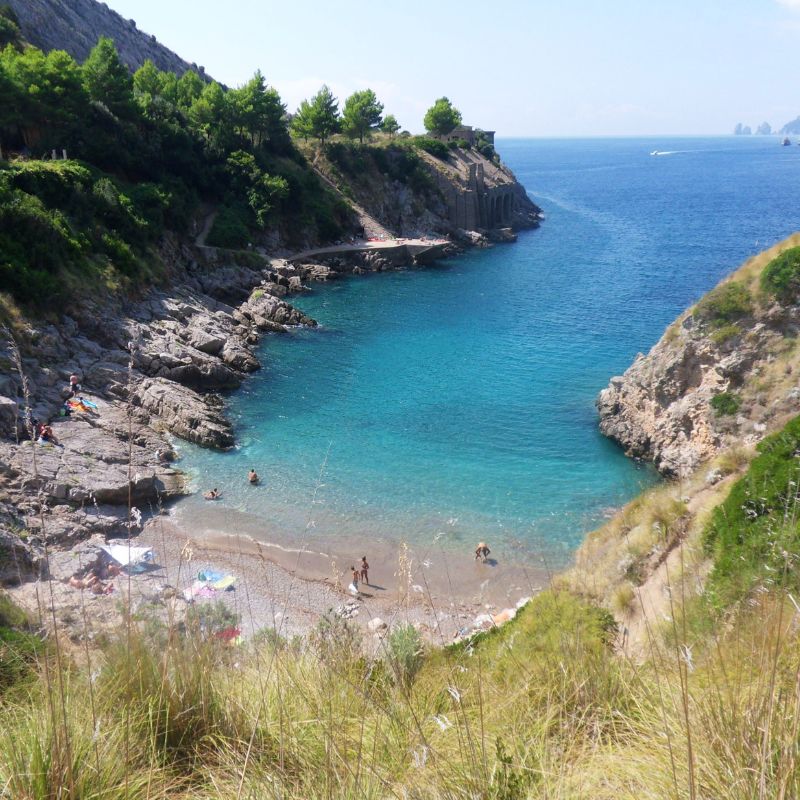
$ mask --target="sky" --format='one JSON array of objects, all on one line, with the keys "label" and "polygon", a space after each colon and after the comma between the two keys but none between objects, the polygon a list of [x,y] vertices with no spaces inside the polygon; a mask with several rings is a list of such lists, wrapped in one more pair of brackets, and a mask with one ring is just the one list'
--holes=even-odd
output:
[{"label": "sky", "polygon": [[370,87],[405,129],[421,133],[424,113],[436,98],[445,95],[461,110],[465,124],[496,130],[499,136],[574,136],[720,134],[731,132],[737,121],[754,127],[766,120],[776,129],[800,114],[800,80],[797,75],[797,55],[800,42],[800,0],[448,0],[280,0],[106,0],[107,4],[187,60],[204,66],[211,76],[231,86],[242,84],[260,67],[268,82],[278,89],[290,112],[326,82],[341,100],[355,90]]}]

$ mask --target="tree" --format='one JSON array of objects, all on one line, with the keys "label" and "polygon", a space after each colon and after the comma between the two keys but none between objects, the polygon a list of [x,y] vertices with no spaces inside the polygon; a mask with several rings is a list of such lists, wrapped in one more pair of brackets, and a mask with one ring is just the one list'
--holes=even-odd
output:
[{"label": "tree", "polygon": [[236,201],[242,195],[246,196],[249,205],[255,216],[257,223],[262,227],[265,223],[269,213],[276,203],[287,196],[289,189],[288,184],[284,178],[267,174],[259,168],[253,155],[242,151],[235,151],[227,158],[226,169],[230,177],[232,188],[237,196]]},{"label": "tree", "polygon": [[367,89],[355,92],[346,99],[343,109],[342,126],[345,133],[352,138],[359,138],[361,145],[366,137],[380,125],[384,106],[379,102],[373,90]]},{"label": "tree", "polygon": [[443,136],[449,133],[462,122],[462,118],[461,114],[452,104],[447,97],[443,97],[436,100],[434,104],[426,113],[424,119],[424,124],[428,132],[439,136]]},{"label": "tree", "polygon": [[252,145],[257,147],[268,142],[278,149],[288,143],[285,118],[286,110],[277,91],[272,87],[268,87],[261,72],[257,71],[251,80],[243,86],[228,92],[233,126],[239,136],[249,140]]},{"label": "tree", "polygon": [[314,136],[313,117],[313,110],[308,100],[303,100],[292,119],[290,124],[292,132],[295,136],[302,138],[305,141]]},{"label": "tree", "polygon": [[381,130],[392,138],[396,135],[400,128],[395,116],[390,114],[384,118],[381,124]]},{"label": "tree", "polygon": [[10,44],[17,48],[21,49],[22,43],[22,38],[17,15],[8,4],[0,6],[0,48]]},{"label": "tree", "polygon": [[133,114],[133,80],[127,68],[121,61],[112,40],[106,37],[100,37],[97,44],[92,50],[82,67],[83,83],[91,98],[102,103],[115,115],[122,118],[130,118]]},{"label": "tree", "polygon": [[323,85],[318,93],[311,98],[309,105],[309,118],[311,134],[324,145],[326,139],[338,131],[340,126],[338,111],[338,102],[327,85]]},{"label": "tree", "polygon": [[180,109],[184,111],[188,110],[196,99],[200,97],[205,85],[202,79],[192,70],[187,70],[177,82],[177,103]]},{"label": "tree", "polygon": [[[45,56],[41,50],[30,48],[20,53],[11,48],[5,48],[0,56],[0,68],[9,80],[17,100],[16,104],[3,108],[14,109],[9,122],[17,126],[27,147],[67,147],[71,136],[87,111],[88,99],[82,84],[80,69],[74,60],[65,51],[53,50]],[[0,112],[0,116],[6,117],[5,112]]]},{"label": "tree", "polygon": [[192,105],[188,114],[190,122],[194,130],[199,132],[211,149],[220,151],[224,148],[231,137],[229,113],[229,108],[224,90],[217,82],[213,81],[205,86],[201,94]]}]

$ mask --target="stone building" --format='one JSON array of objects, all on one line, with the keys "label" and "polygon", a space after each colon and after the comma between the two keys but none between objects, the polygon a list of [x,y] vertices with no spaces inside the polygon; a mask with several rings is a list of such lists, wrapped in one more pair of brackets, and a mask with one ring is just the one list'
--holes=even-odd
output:
[{"label": "stone building", "polygon": [[[460,140],[464,140],[468,143],[470,147],[474,146],[476,141],[476,131],[479,130],[467,125],[458,125],[450,133],[441,137],[443,141],[447,142]],[[483,137],[486,140],[493,146],[494,142],[495,131],[482,131]]]}]

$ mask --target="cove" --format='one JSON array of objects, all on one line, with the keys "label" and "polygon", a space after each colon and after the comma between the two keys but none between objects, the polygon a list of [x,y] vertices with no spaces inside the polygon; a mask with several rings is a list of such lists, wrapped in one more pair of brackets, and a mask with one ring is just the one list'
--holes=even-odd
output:
[{"label": "cove", "polygon": [[[264,367],[227,400],[240,446],[225,454],[182,445],[182,463],[197,489],[220,486],[225,496],[212,512],[195,496],[179,503],[176,513],[195,534],[218,529],[288,542],[304,538],[440,542],[461,548],[483,539],[557,568],[603,516],[658,479],[651,468],[631,460],[598,433],[593,399],[603,386],[657,340],[666,325],[743,259],[798,228],[798,213],[790,201],[800,173],[800,148],[780,148],[774,139],[691,139],[505,140],[498,150],[548,217],[539,230],[520,234],[518,243],[473,251],[430,267],[319,284],[290,301],[320,322],[320,328],[265,338],[258,353]],[[250,466],[261,474],[264,484],[254,489],[244,479]]]}]

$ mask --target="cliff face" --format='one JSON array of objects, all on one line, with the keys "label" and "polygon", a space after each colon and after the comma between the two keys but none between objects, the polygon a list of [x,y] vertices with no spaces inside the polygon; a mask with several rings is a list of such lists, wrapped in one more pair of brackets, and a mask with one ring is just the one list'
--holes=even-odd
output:
[{"label": "cliff face", "polygon": [[141,66],[149,58],[159,69],[182,74],[193,67],[202,74],[204,68],[189,64],[168,48],[158,42],[155,37],[138,30],[135,21],[125,19],[106,5],[95,0],[6,0],[18,16],[23,36],[32,44],[45,51],[56,49],[65,50],[79,62],[84,61],[100,36],[106,36],[114,40],[122,61],[133,70]]},{"label": "cliff face", "polygon": [[447,159],[437,158],[424,151],[398,143],[360,147],[343,143],[333,143],[322,152],[308,155],[318,172],[367,218],[363,223],[368,235],[416,236],[432,232],[459,236],[465,232],[490,233],[505,229],[517,230],[538,227],[542,211],[531,201],[509,168],[494,163],[475,151],[457,148],[449,151]]},{"label": "cliff face", "polygon": [[[758,441],[800,410],[800,353],[797,336],[800,325],[800,307],[781,304],[763,295],[758,282],[766,265],[787,248],[800,245],[800,235],[796,235],[746,262],[742,267],[674,323],[646,356],[640,355],[624,375],[612,378],[609,387],[601,392],[597,402],[602,432],[622,445],[630,455],[652,460],[659,471],[668,476],[686,477],[721,450],[738,444],[748,445]],[[743,307],[735,322],[722,325],[709,317],[709,308],[733,285],[740,291]]]}]

